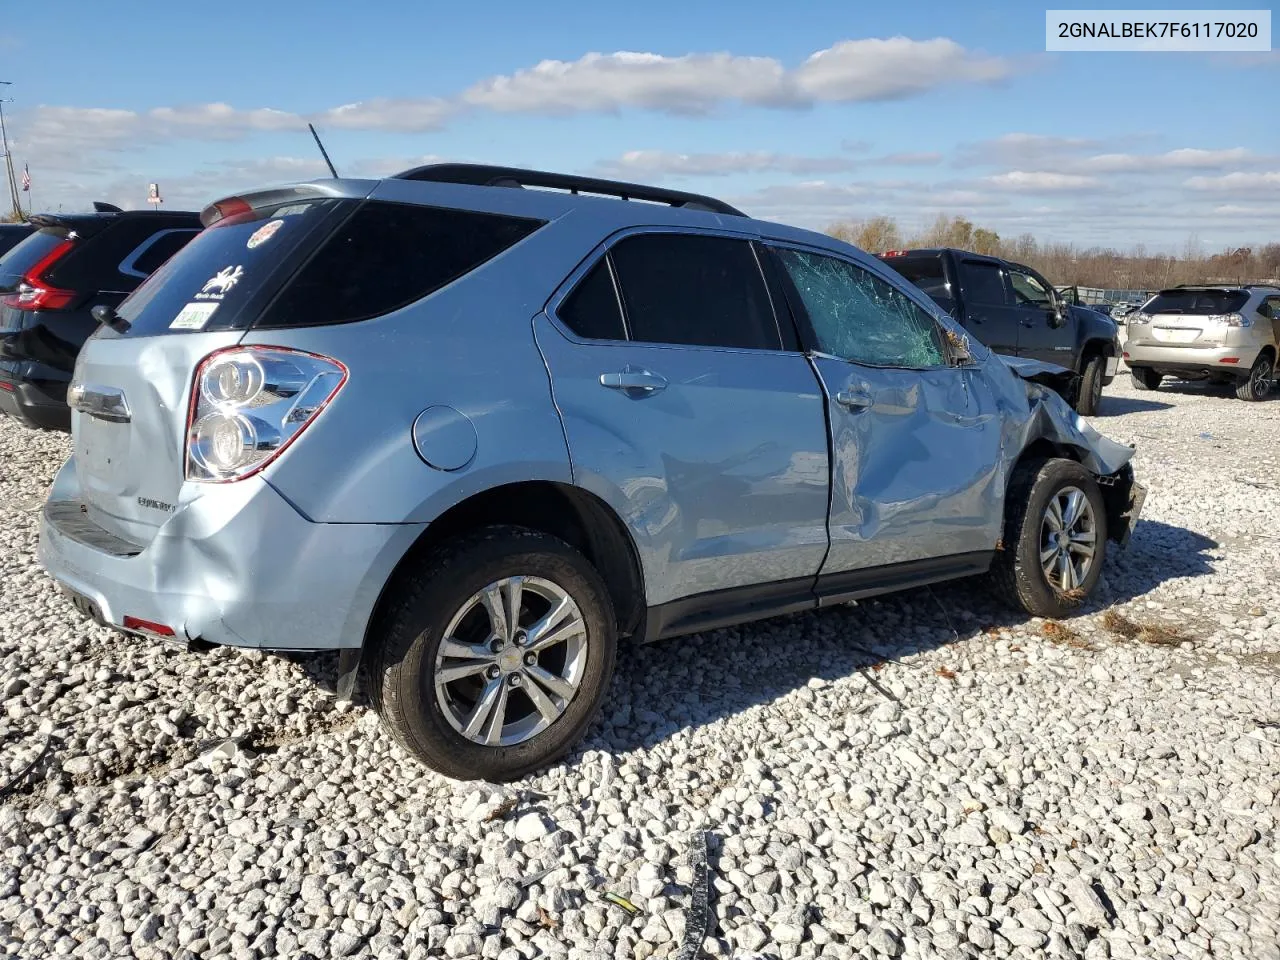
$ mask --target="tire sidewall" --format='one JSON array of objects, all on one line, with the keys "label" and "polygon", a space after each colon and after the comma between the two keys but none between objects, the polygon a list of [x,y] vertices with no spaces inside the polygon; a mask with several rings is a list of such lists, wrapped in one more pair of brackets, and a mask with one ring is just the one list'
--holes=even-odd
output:
[{"label": "tire sidewall", "polygon": [[[404,654],[383,660],[382,696],[384,713],[408,747],[440,771],[457,778],[512,779],[555,761],[576,743],[596,713],[613,670],[616,654],[616,629],[606,587],[587,561],[567,544],[548,536],[528,533],[518,539],[498,536],[452,557],[444,576],[436,576],[396,617],[386,638],[392,648],[400,647]],[[451,726],[438,702],[434,682],[435,661],[446,626],[468,600],[487,585],[512,576],[535,576],[550,580],[572,597],[583,617],[587,633],[587,661],[579,689],[566,711],[546,730],[524,742],[507,747],[490,747],[472,742]]]},{"label": "tire sidewall", "polygon": [[[1037,608],[1064,614],[1074,610],[1091,594],[1100,578],[1105,560],[1107,533],[1105,505],[1100,489],[1094,477],[1079,464],[1068,460],[1049,460],[1041,470],[1030,492],[1017,547],[1017,564],[1019,576]],[[1078,598],[1059,593],[1049,582],[1040,562],[1040,535],[1044,514],[1051,497],[1067,486],[1074,486],[1084,492],[1093,510],[1098,537],[1094,561],[1079,590],[1083,593]]]}]

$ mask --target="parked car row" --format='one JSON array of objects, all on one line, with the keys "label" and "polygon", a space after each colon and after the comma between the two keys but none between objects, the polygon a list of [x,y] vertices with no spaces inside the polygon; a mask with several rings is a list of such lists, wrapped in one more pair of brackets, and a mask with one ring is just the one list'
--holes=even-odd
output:
[{"label": "parked car row", "polygon": [[[1042,359],[1059,356],[1104,379],[1115,344],[1054,299],[1042,277],[1015,266],[948,251],[881,261],[831,237],[750,218],[714,197],[534,171],[452,164],[416,168],[380,181],[330,179],[228,197],[204,209],[194,240],[183,220],[164,226],[173,255],[128,297],[117,296],[158,241],[143,249],[141,218],[105,217],[102,232],[137,223],[100,263],[115,269],[75,287],[61,270],[98,237],[52,218],[49,254],[27,268],[4,316],[34,343],[60,336],[42,314],[93,304],[100,323],[80,351],[69,387],[73,454],[55,478],[42,515],[38,559],[87,616],[142,639],[282,650],[340,650],[340,691],[364,669],[374,706],[402,746],[452,777],[515,778],[558,758],[578,740],[605,695],[619,643],[655,640],[976,574],[1016,608],[1044,617],[1068,615],[1096,586],[1109,544],[1125,545],[1143,506],[1128,447],[1101,437],[1050,387],[1065,370]],[[943,264],[955,316],[890,266]],[[999,332],[1009,357],[990,350],[964,323]]]},{"label": "parked car row", "polygon": [[100,323],[92,314],[96,307],[115,308],[156,269],[201,230],[198,213],[129,211],[98,203],[93,213],[66,215],[36,215],[24,226],[24,236],[0,257],[0,413],[6,413],[28,426],[70,430],[66,393],[81,346]]}]

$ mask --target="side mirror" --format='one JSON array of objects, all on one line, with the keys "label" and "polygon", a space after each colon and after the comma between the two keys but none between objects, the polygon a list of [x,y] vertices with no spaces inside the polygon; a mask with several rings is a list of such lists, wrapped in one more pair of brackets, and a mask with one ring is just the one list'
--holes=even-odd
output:
[{"label": "side mirror", "polygon": [[973,356],[970,349],[967,335],[959,335],[948,329],[945,334],[953,362],[957,366],[963,365],[973,362]]},{"label": "side mirror", "polygon": [[1066,324],[1068,315],[1068,309],[1065,303],[1061,300],[1055,300],[1053,306],[1049,321],[1050,326],[1055,329],[1060,328]]}]

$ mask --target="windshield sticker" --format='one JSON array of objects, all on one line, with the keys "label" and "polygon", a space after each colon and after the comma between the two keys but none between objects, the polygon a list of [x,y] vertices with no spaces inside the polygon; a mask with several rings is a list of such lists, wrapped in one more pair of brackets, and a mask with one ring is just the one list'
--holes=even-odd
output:
[{"label": "windshield sticker", "polygon": [[170,329],[179,329],[198,330],[204,327],[219,305],[215,303],[206,302],[202,303],[187,303],[170,325]]},{"label": "windshield sticker", "polygon": [[254,249],[271,239],[275,234],[283,225],[284,221],[279,219],[274,219],[256,230],[250,237],[247,242],[247,249]]},{"label": "windshield sticker", "polygon": [[213,300],[220,301],[239,281],[243,275],[243,268],[239,265],[226,267],[209,279],[195,296],[195,300]]}]

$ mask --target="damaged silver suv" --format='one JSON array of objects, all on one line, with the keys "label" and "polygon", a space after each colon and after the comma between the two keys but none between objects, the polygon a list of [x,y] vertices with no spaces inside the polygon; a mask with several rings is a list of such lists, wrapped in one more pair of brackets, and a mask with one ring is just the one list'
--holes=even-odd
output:
[{"label": "damaged silver suv", "polygon": [[885,264],[827,236],[754,220],[713,198],[621,183],[494,167],[437,164],[379,181],[331,179],[226,198],[203,211],[204,231],[104,320],[80,355],[72,388],[74,454],[56,477],[44,510],[38,556],[86,614],[140,638],[282,650],[342,650],[340,690],[364,667],[375,707],[401,745],[454,778],[514,779],[561,756],[581,737],[606,693],[619,642],[647,642],[969,575],[986,575],[1000,596],[1036,616],[1068,615],[1097,584],[1109,541],[1125,544],[1143,503],[1126,448],[1097,435],[1046,385],[1060,369],[994,356]]}]

